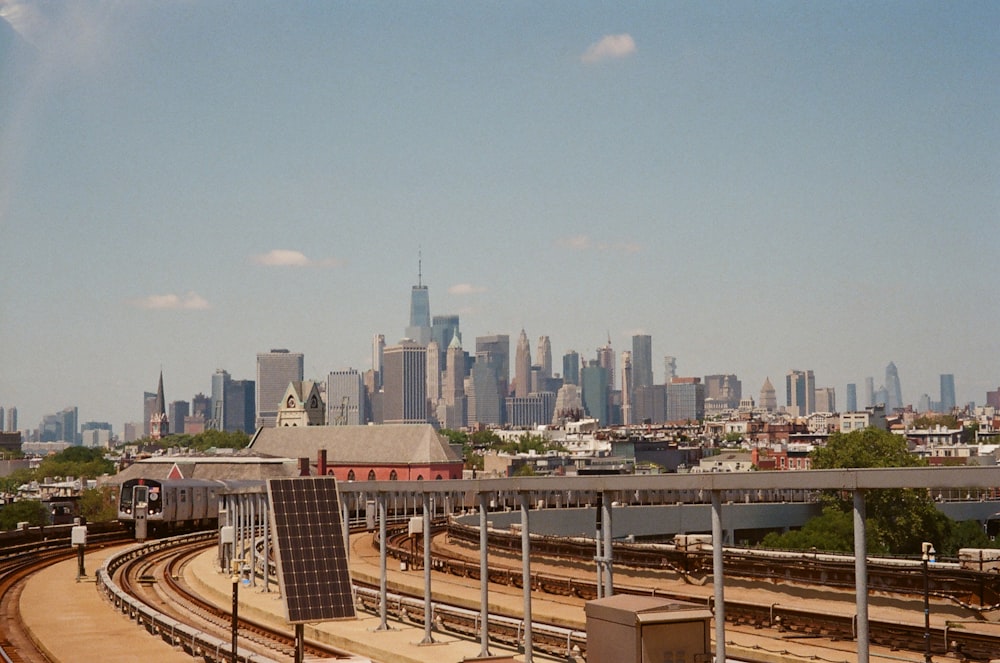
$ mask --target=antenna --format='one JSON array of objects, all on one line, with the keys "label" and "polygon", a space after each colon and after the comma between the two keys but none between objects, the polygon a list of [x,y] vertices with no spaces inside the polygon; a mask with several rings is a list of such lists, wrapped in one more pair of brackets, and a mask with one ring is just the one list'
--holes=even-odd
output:
[{"label": "antenna", "polygon": [[418,287],[422,287],[422,250],[418,247]]}]

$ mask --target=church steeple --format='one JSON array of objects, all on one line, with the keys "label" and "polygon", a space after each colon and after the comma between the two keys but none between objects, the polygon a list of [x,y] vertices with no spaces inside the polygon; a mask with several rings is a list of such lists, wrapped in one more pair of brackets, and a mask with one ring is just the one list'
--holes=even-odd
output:
[{"label": "church steeple", "polygon": [[150,438],[154,440],[158,440],[166,437],[169,433],[169,422],[166,410],[166,404],[164,394],[162,369],[161,368],[159,379],[156,398],[152,415],[150,421]]}]

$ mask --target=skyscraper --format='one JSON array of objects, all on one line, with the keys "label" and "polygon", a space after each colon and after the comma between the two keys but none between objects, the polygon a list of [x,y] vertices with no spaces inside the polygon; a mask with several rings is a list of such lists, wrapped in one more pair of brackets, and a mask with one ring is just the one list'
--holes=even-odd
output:
[{"label": "skyscraper", "polygon": [[520,398],[526,398],[531,391],[531,365],[530,346],[528,338],[524,329],[522,329],[519,336],[516,349],[515,360],[515,371],[514,396]]},{"label": "skyscraper", "polygon": [[366,410],[365,403],[366,394],[361,375],[356,369],[346,369],[345,370],[333,371],[328,374],[326,390],[326,420],[328,425],[360,425],[366,423],[364,415]]},{"label": "skyscraper", "polygon": [[405,332],[406,336],[422,346],[426,346],[431,339],[431,321],[429,301],[429,294],[427,286],[422,284],[422,259],[418,263],[418,284],[413,286],[411,291],[410,314],[410,322]]},{"label": "skyscraper", "polygon": [[831,387],[821,387],[815,389],[815,411],[829,413],[836,412],[835,388]]},{"label": "skyscraper", "polygon": [[621,366],[622,381],[621,385],[622,405],[622,424],[627,425],[635,423],[633,419],[633,407],[632,403],[634,387],[634,371],[632,363],[632,357],[633,353],[629,351],[622,351]]},{"label": "skyscraper", "polygon": [[864,407],[872,407],[876,405],[876,400],[873,377],[867,377],[865,380],[865,384],[863,398]]},{"label": "skyscraper", "polygon": [[675,377],[667,386],[667,421],[694,421],[703,420],[705,416],[705,385],[701,383],[700,377]]},{"label": "skyscraper", "polygon": [[415,341],[403,340],[399,345],[386,347],[384,355],[383,420],[385,424],[413,423],[424,423],[428,422],[426,385],[427,349]]},{"label": "skyscraper", "polygon": [[[228,372],[219,368],[212,378],[211,417],[206,423],[206,427],[222,431],[241,431],[250,434],[254,432],[256,424],[256,392],[254,380],[232,380]],[[280,405],[281,397],[275,403]]]},{"label": "skyscraper", "polygon": [[601,426],[607,425],[608,419],[608,396],[609,388],[606,368],[595,361],[581,369],[581,392],[583,406],[589,416],[598,420]]},{"label": "skyscraper", "polygon": [[563,355],[563,380],[565,384],[580,385],[580,356],[575,350],[571,350]]},{"label": "skyscraper", "polygon": [[633,335],[632,340],[632,353],[633,387],[647,387],[653,385],[652,348],[650,335]]},{"label": "skyscraper", "polygon": [[510,340],[507,334],[476,337],[476,363],[484,362],[492,366],[499,383],[501,399],[507,397],[510,381]]},{"label": "skyscraper", "polygon": [[6,432],[16,432],[18,429],[18,423],[17,418],[18,412],[16,406],[11,406],[7,408]]},{"label": "skyscraper", "polygon": [[539,339],[537,350],[537,365],[539,366],[541,377],[547,379],[552,377],[552,358],[550,338],[546,335],[542,335]]},{"label": "skyscraper", "polygon": [[382,386],[383,359],[383,354],[385,346],[385,336],[382,334],[375,334],[373,338],[372,355],[372,368],[375,378],[375,388],[378,389]]},{"label": "skyscraper", "polygon": [[776,391],[769,379],[769,377],[766,377],[760,391],[760,407],[769,412],[773,412],[777,410]]},{"label": "skyscraper", "polygon": [[897,369],[894,363],[890,361],[886,368],[885,387],[887,394],[886,409],[889,414],[897,409],[902,407],[901,387]]},{"label": "skyscraper", "polygon": [[706,399],[711,399],[725,404],[725,408],[734,409],[738,407],[742,396],[742,384],[735,374],[718,374],[705,376],[704,381]]},{"label": "skyscraper", "polygon": [[439,415],[439,419],[444,427],[455,431],[467,424],[467,401],[464,387],[465,379],[465,355],[460,342],[460,335],[456,334],[451,340],[446,352],[446,367],[443,382],[443,390],[444,416]]},{"label": "skyscraper", "polygon": [[172,431],[177,434],[185,434],[185,419],[190,415],[190,407],[188,401],[178,400],[170,403],[168,407],[168,416]]},{"label": "skyscraper", "polygon": [[786,375],[786,405],[790,413],[797,416],[804,416],[815,412],[815,378],[812,370],[803,371],[793,370]]},{"label": "skyscraper", "polygon": [[607,388],[609,391],[615,389],[615,358],[614,351],[611,345],[610,335],[605,346],[597,349],[597,365],[605,369],[607,380]]},{"label": "skyscraper", "polygon": [[940,374],[940,397],[941,411],[945,413],[951,413],[956,405],[954,374]]},{"label": "skyscraper", "polygon": [[676,375],[677,364],[676,357],[668,355],[664,357],[664,367],[665,369],[664,384],[669,384],[670,382]]},{"label": "skyscraper", "polygon": [[256,406],[256,427],[274,427],[279,406],[289,383],[295,381],[301,382],[304,378],[304,355],[300,353],[292,353],[286,349],[271,349],[269,353],[257,353]]},{"label": "skyscraper", "polygon": [[845,410],[848,412],[854,412],[858,411],[856,384],[854,383],[848,383],[846,389],[846,401]]},{"label": "skyscraper", "polygon": [[446,366],[446,355],[447,349],[450,345],[453,337],[460,333],[460,321],[458,315],[436,315],[432,317],[431,334],[431,340],[437,342],[439,350],[439,371],[444,371]]}]

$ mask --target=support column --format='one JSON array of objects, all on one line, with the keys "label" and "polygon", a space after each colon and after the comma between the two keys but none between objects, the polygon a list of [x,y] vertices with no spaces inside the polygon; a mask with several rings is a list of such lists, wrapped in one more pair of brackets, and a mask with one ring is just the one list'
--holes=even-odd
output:
[{"label": "support column", "polygon": [[380,623],[376,630],[381,631],[390,630],[387,621],[387,508],[386,504],[387,498],[385,493],[379,492],[377,496],[379,527],[380,555],[380,573],[379,606]]},{"label": "support column", "polygon": [[529,501],[530,497],[529,492],[519,492],[521,513],[522,565],[522,579],[524,602],[524,663],[532,663],[533,638],[532,633],[530,552]]},{"label": "support column", "polygon": [[264,592],[269,594],[270,590],[271,537],[267,493],[260,494],[260,501],[262,506],[263,536],[264,580]]},{"label": "support column", "polygon": [[867,578],[867,544],[865,527],[866,507],[864,491],[856,488],[853,493],[854,537],[855,570],[856,582],[856,607],[858,663],[868,663],[869,659],[868,583]]},{"label": "support column", "polygon": [[489,580],[488,551],[488,495],[481,491],[478,495],[479,500],[480,550],[480,573],[481,595],[480,621],[481,625],[480,638],[481,650],[479,656],[482,658],[490,656],[489,645],[489,608],[488,604],[489,594],[488,586]]},{"label": "support column", "polygon": [[613,556],[612,541],[612,507],[613,501],[610,493],[604,495],[603,502],[604,518],[603,516],[604,528],[604,544],[603,548],[604,564],[604,579],[605,585],[604,596],[609,597],[614,595],[613,583],[612,560]]},{"label": "support column", "polygon": [[349,512],[349,505],[347,500],[341,500],[342,521],[343,533],[345,548],[345,555],[349,563],[350,558],[350,545]]},{"label": "support column", "polygon": [[423,499],[423,549],[425,596],[424,605],[424,637],[420,644],[433,644],[432,629],[432,603],[431,580],[431,538],[430,493],[425,491],[422,495]]},{"label": "support column", "polygon": [[714,592],[715,623],[715,636],[716,640],[715,655],[715,663],[723,663],[727,661],[726,652],[725,629],[724,581],[723,564],[723,535],[721,505],[721,491],[713,490],[711,495],[712,501],[713,584]]}]

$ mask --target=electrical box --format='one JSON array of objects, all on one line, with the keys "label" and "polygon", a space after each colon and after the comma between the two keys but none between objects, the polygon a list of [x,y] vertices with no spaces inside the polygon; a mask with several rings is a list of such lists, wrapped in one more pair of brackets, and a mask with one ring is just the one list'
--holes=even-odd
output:
[{"label": "electrical box", "polygon": [[71,528],[71,545],[76,546],[86,546],[87,531],[87,527],[85,526],[78,525]]},{"label": "electrical box", "polygon": [[412,535],[421,534],[423,533],[423,518],[419,516],[415,517],[410,517],[408,525],[408,534],[412,536]]},{"label": "electrical box", "polygon": [[231,544],[235,543],[235,530],[234,526],[230,525],[226,525],[220,528],[220,542],[223,544]]},{"label": "electrical box", "polygon": [[587,639],[587,663],[710,663],[712,655],[710,645],[712,611],[701,605],[650,596],[616,595],[611,597],[587,602],[585,606]]}]

